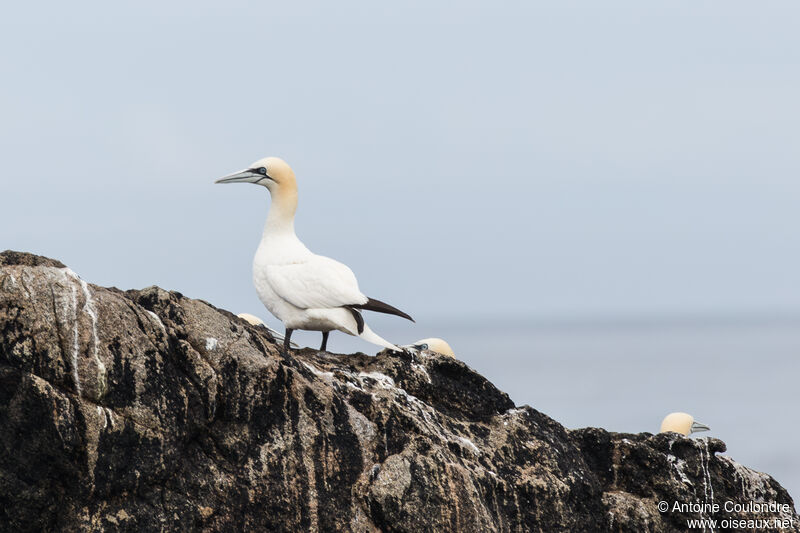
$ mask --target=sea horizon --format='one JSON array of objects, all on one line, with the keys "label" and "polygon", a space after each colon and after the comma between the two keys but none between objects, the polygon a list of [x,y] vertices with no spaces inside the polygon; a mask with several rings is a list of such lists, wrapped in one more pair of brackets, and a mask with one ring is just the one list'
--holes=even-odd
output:
[{"label": "sea horizon", "polygon": [[[727,442],[727,454],[749,468],[772,475],[790,494],[800,494],[800,429],[791,423],[786,413],[800,402],[796,381],[800,367],[800,317],[777,313],[770,315],[704,315],[702,320],[676,316],[595,320],[575,319],[554,321],[530,319],[513,322],[489,319],[466,321],[427,321],[411,326],[381,317],[371,326],[384,337],[398,343],[409,343],[418,338],[437,336],[449,341],[458,358],[506,392],[517,405],[528,405],[548,415],[569,429],[596,427],[623,433],[658,432],[662,418],[671,411],[684,411],[711,427],[711,431],[694,434],[694,438],[714,437]],[[340,353],[360,351],[372,355],[380,349],[341,333],[332,333],[329,350]],[[318,347],[319,332],[297,332],[294,338],[302,346]]]}]

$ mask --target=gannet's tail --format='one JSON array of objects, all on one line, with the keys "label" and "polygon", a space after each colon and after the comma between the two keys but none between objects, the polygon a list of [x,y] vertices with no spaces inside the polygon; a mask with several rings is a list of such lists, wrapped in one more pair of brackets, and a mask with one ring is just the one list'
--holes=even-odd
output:
[{"label": "gannet's tail", "polygon": [[374,344],[379,345],[394,351],[401,351],[401,349],[394,345],[390,343],[375,333],[365,324],[362,332],[358,334],[359,337],[366,341]]}]

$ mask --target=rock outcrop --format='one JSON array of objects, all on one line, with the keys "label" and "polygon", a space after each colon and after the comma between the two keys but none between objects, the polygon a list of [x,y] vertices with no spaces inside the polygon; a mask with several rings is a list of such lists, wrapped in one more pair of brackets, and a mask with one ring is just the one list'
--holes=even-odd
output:
[{"label": "rock outcrop", "polygon": [[[462,362],[434,354],[336,355],[303,348],[284,358],[266,328],[254,326],[207,303],[154,287],[131,292],[89,285],[57,261],[22,253],[0,253],[0,531],[478,531],[686,531],[689,519],[782,519],[781,525],[759,531],[800,531],[791,496],[771,477],[750,470],[719,454],[726,446],[717,439],[689,439],[674,435],[623,435],[592,428],[571,431],[529,406],[516,407],[508,396]],[[703,503],[707,509],[660,512],[658,502]],[[753,501],[786,507],[761,513],[746,507]],[[741,509],[713,511],[709,503],[739,502]]]}]

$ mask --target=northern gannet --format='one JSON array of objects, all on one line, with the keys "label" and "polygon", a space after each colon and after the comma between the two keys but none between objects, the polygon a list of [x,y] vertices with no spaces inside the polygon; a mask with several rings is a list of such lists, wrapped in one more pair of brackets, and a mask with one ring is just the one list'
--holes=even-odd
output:
[{"label": "northern gannet", "polygon": [[402,346],[406,348],[419,351],[430,351],[455,358],[455,355],[452,349],[448,343],[442,339],[438,338],[425,338],[417,341],[410,345]]},{"label": "northern gannet", "polygon": [[660,433],[675,432],[687,436],[695,432],[711,430],[710,428],[702,423],[696,422],[692,416],[686,413],[679,412],[675,412],[667,415],[663,420],[661,424]]},{"label": "northern gannet", "polygon": [[349,267],[332,259],[312,253],[296,236],[294,226],[298,197],[295,175],[287,163],[277,157],[270,157],[254,162],[249,168],[221,178],[215,183],[251,183],[264,186],[269,190],[272,200],[261,242],[253,260],[253,281],[260,299],[271,313],[284,323],[286,330],[284,337],[284,352],[288,352],[292,332],[297,329],[323,332],[320,350],[325,350],[330,330],[337,330],[359,337],[369,342],[394,350],[400,349],[376,334],[364,323],[360,310],[369,310],[396,315],[414,321],[409,315],[383,302],[367,297],[360,291],[356,278]]}]

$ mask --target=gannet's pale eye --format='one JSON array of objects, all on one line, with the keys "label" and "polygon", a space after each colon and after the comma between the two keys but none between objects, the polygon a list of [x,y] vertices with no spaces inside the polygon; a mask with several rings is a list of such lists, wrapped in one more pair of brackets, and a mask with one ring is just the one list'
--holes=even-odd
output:
[{"label": "gannet's pale eye", "polygon": [[711,430],[708,426],[698,422],[689,414],[680,412],[671,413],[665,417],[661,424],[660,433],[675,432],[688,436],[695,432]]},{"label": "gannet's pale eye", "polygon": [[266,176],[267,172],[266,168],[265,167],[261,167],[257,169],[257,172],[262,175]]},{"label": "gannet's pale eye", "polygon": [[404,346],[405,348],[409,348],[413,350],[423,351],[423,350],[432,352],[451,357],[455,357],[451,347],[443,339],[437,338],[427,338],[416,341],[412,344]]}]

